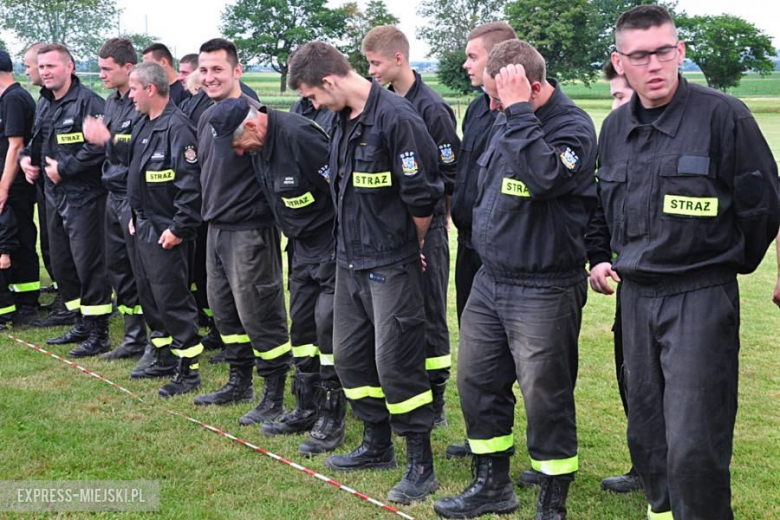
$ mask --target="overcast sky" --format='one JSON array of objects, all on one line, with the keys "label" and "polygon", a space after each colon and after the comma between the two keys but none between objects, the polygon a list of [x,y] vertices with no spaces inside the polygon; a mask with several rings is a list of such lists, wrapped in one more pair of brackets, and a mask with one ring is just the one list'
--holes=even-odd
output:
[{"label": "overcast sky", "polygon": [[[211,0],[200,2],[185,0],[118,0],[118,6],[124,10],[120,20],[122,32],[145,33],[158,37],[169,46],[176,57],[192,52],[196,52],[201,43],[211,38],[218,36],[222,9],[232,1]],[[691,15],[708,15],[730,14],[739,16],[751,22],[774,38],[774,47],[780,47],[780,3],[776,0],[679,0],[679,7]],[[412,40],[417,27],[425,22],[416,16],[416,10],[419,0],[386,0],[389,10],[402,20],[400,27]],[[411,60],[425,60],[429,50],[424,42],[414,39],[411,46]],[[10,34],[4,33],[3,37],[13,50],[18,50]],[[340,5],[347,0],[329,0],[332,6]],[[365,5],[368,0],[359,0],[360,5]]]}]

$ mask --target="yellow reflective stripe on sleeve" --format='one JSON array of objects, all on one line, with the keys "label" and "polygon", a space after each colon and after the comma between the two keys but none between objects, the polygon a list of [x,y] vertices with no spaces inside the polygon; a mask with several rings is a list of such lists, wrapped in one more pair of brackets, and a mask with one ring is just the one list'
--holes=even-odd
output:
[{"label": "yellow reflective stripe on sleeve", "polygon": [[57,134],[57,144],[62,145],[62,144],[83,143],[84,141],[84,137],[82,132],[75,132],[77,133],[63,134]]},{"label": "yellow reflective stripe on sleeve", "polygon": [[469,438],[468,440],[472,453],[479,455],[503,452],[512,448],[514,443],[513,434],[511,433],[505,436],[488,439],[473,439]]},{"label": "yellow reflective stripe on sleeve", "polygon": [[202,309],[204,313],[207,317],[211,318],[213,317],[213,313],[210,308],[206,308]]},{"label": "yellow reflective stripe on sleeve", "polygon": [[313,344],[308,344],[306,345],[296,346],[292,346],[292,353],[293,357],[298,358],[315,357],[319,355],[319,350],[317,346]]},{"label": "yellow reflective stripe on sleeve", "polygon": [[0,308],[0,315],[3,315],[12,313],[16,312],[17,309],[15,305],[11,305],[11,306],[3,308]]},{"label": "yellow reflective stripe on sleeve", "polygon": [[196,364],[191,364],[189,368],[192,370],[198,370],[199,368],[199,363],[194,363]]},{"label": "yellow reflective stripe on sleeve", "polygon": [[651,506],[648,504],[648,517],[647,515],[648,520],[673,520],[673,515],[671,511],[660,513],[656,513],[652,512]]},{"label": "yellow reflective stripe on sleeve", "polygon": [[520,197],[528,198],[531,196],[530,192],[525,184],[521,181],[515,179],[507,178],[503,178],[502,181],[501,193],[513,196]]},{"label": "yellow reflective stripe on sleeve", "polygon": [[111,314],[113,309],[111,302],[107,304],[97,305],[81,305],[81,311],[82,315],[87,316],[99,316]]},{"label": "yellow reflective stripe on sleeve", "polygon": [[333,354],[325,354],[321,352],[320,353],[320,362],[321,366],[334,366],[334,358]]},{"label": "yellow reflective stripe on sleeve", "polygon": [[129,307],[124,305],[118,305],[118,310],[120,314],[127,315],[141,315],[143,314],[141,305],[137,305],[133,307]]},{"label": "yellow reflective stripe on sleeve", "polygon": [[291,351],[292,348],[290,342],[286,343],[268,351],[262,352],[253,349],[255,356],[265,360],[272,360],[278,358]]},{"label": "yellow reflective stripe on sleeve", "polygon": [[346,388],[343,388],[345,395],[348,399],[357,400],[365,398],[385,399],[385,395],[381,387],[364,386],[350,389]]},{"label": "yellow reflective stripe on sleeve", "polygon": [[307,192],[299,197],[289,198],[281,197],[283,202],[286,207],[294,209],[302,208],[313,204],[315,200],[311,192]]},{"label": "yellow reflective stripe on sleeve", "polygon": [[171,349],[171,352],[178,357],[183,358],[194,358],[200,355],[204,350],[203,344],[198,343],[197,345],[184,349]]},{"label": "yellow reflective stripe on sleeve", "polygon": [[169,182],[175,180],[175,172],[172,168],[167,170],[157,171],[146,170],[145,174],[145,178],[147,183],[154,183]]},{"label": "yellow reflective stripe on sleeve", "polygon": [[79,299],[75,299],[64,303],[67,310],[71,311],[75,311],[80,309],[81,305],[81,300]]},{"label": "yellow reflective stripe on sleeve", "polygon": [[234,334],[230,335],[220,335],[222,340],[226,344],[250,343],[250,339],[248,335],[244,334]]},{"label": "yellow reflective stripe on sleeve", "polygon": [[431,390],[429,390],[400,403],[390,404],[392,403],[385,403],[390,414],[396,415],[408,413],[418,408],[427,404],[432,403],[433,399],[433,395]]},{"label": "yellow reflective stripe on sleeve", "polygon": [[578,471],[578,457],[576,454],[575,456],[567,459],[542,461],[531,459],[532,467],[537,471],[551,476],[569,474]]},{"label": "yellow reflective stripe on sleeve", "polygon": [[451,355],[447,355],[438,357],[430,358],[426,358],[426,370],[438,370],[452,367],[451,366]]},{"label": "yellow reflective stripe on sleeve", "polygon": [[664,201],[663,212],[667,214],[695,217],[717,217],[718,211],[718,197],[688,197],[679,195],[665,194]]},{"label": "yellow reflective stripe on sleeve", "polygon": [[40,280],[36,282],[32,282],[15,284],[9,284],[9,291],[19,293],[27,292],[31,292],[40,290],[41,286]]},{"label": "yellow reflective stripe on sleeve", "polygon": [[392,186],[392,176],[390,171],[383,172],[369,173],[357,172],[353,172],[352,176],[353,182],[353,186],[359,188],[380,188]]},{"label": "yellow reflective stripe on sleeve", "polygon": [[155,337],[151,338],[151,343],[157,348],[161,348],[172,344],[173,340],[169,335],[168,337]]},{"label": "yellow reflective stripe on sleeve", "polygon": [[131,134],[116,134],[115,137],[115,142],[129,142],[131,139]]}]

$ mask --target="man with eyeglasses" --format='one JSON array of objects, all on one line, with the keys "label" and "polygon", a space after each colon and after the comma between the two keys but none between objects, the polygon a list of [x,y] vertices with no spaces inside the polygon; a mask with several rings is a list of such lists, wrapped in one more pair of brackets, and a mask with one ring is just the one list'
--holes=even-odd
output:
[{"label": "man with eyeglasses", "polygon": [[606,117],[599,139],[599,195],[607,225],[601,245],[618,255],[593,267],[590,275],[595,289],[608,294],[613,292],[607,280],[621,281],[621,311],[629,414],[628,442],[632,460],[642,480],[649,505],[649,519],[733,519],[729,469],[737,404],[739,333],[739,294],[736,275],[755,271],[778,230],[780,203],[776,161],[747,107],[731,96],[688,82],[677,73],[686,53],[669,13],[659,6],[639,6],[621,15],[616,24],[616,50],[612,56],[613,65],[635,89],[634,99]]}]

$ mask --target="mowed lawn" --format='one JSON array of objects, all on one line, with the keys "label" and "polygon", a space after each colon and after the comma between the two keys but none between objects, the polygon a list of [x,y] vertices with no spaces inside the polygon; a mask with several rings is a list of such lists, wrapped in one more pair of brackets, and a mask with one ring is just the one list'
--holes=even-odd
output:
[{"label": "mowed lawn", "polygon": [[[387,471],[332,474],[324,466],[324,456],[306,460],[296,450],[303,437],[265,437],[255,428],[239,427],[236,419],[253,405],[195,408],[189,395],[162,401],[156,395],[162,381],[130,381],[131,361],[105,362],[98,359],[83,360],[81,364],[138,393],[147,403],[141,404],[100,381],[10,340],[2,332],[0,350],[0,480],[159,480],[161,492],[160,513],[122,513],[125,518],[250,518],[254,519],[299,518],[340,519],[390,518],[393,514],[162,410],[163,406],[199,419],[333,478],[380,501],[403,473],[404,440],[395,438],[400,468]],[[740,370],[740,402],[732,466],[733,502],[737,519],[780,519],[780,495],[776,484],[780,457],[780,395],[780,310],[771,303],[777,268],[773,244],[758,272],[740,278],[742,322]],[[579,434],[580,469],[568,500],[570,519],[643,519],[647,511],[642,494],[623,496],[607,494],[598,489],[601,478],[625,472],[630,465],[625,440],[625,423],[615,380],[611,330],[615,299],[590,292],[580,342],[580,371],[576,392]],[[446,400],[449,427],[432,433],[440,488],[434,498],[461,491],[471,480],[469,462],[444,459],[446,444],[463,441],[464,429],[455,382],[458,338],[453,281],[451,285],[449,314],[454,366]],[[516,410],[515,439],[517,453],[512,462],[513,478],[529,466],[524,437],[524,410],[520,399]],[[780,159],[780,113],[757,113],[757,118],[776,157]],[[204,392],[219,388],[227,380],[227,366],[210,364],[201,362]],[[47,330],[19,329],[12,333],[44,348],[45,339],[66,331],[60,328]],[[605,98],[580,101],[599,127],[610,106]],[[532,518],[537,491],[517,489],[521,518]],[[363,427],[350,416],[345,452],[359,444]],[[435,518],[431,500],[401,510],[419,518]],[[121,342],[122,323],[119,317],[112,319],[111,332],[113,344]],[[112,513],[68,513],[67,518],[110,518]],[[48,517],[6,513],[0,512],[0,518]],[[51,351],[63,355],[72,347],[51,347]],[[450,237],[454,274],[455,230]],[[286,406],[294,403],[288,391]],[[259,378],[255,394],[261,394]]]}]

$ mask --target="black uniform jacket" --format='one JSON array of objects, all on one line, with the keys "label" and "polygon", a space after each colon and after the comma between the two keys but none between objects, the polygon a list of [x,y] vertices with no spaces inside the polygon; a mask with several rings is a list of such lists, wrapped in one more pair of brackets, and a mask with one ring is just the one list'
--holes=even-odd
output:
[{"label": "black uniform jacket", "polygon": [[301,115],[315,122],[329,135],[330,135],[334,121],[334,113],[326,108],[322,107],[315,109],[312,103],[306,98],[302,97],[292,105],[290,112]]},{"label": "black uniform jacket", "polygon": [[[332,136],[330,157],[331,189],[337,207],[337,260],[340,265],[352,269],[369,269],[410,260],[420,253],[415,226],[412,217],[427,217],[432,215],[434,207],[443,194],[443,184],[438,171],[438,148],[428,133],[424,123],[411,104],[405,99],[383,88],[374,80],[364,109],[349,135],[344,135],[349,114],[349,108],[338,113]],[[341,139],[349,139],[344,154],[340,155]]]},{"label": "black uniform jacket", "polygon": [[593,231],[594,248],[612,251],[618,255],[612,264],[622,277],[641,283],[668,281],[670,275],[704,275],[713,280],[732,278],[735,273],[749,273],[756,269],[777,232],[780,213],[777,164],[751,113],[743,103],[735,98],[680,78],[679,87],[662,115],[652,124],[641,125],[636,116],[638,97],[609,115],[600,132],[598,183],[605,228]]},{"label": "black uniform jacket", "polygon": [[205,90],[201,89],[198,93],[184,101],[180,108],[191,120],[197,127],[201,117],[205,110],[212,106],[214,103],[212,99],[208,97]]},{"label": "black uniform jacket", "polygon": [[[123,95],[116,91],[106,98],[104,121],[115,141],[130,141],[133,129],[136,123],[142,118],[142,114],[135,110],[134,102],[129,98],[129,91]],[[111,192],[119,195],[126,196],[127,190],[127,180],[128,166],[119,162],[114,162],[107,160],[103,163],[102,174],[103,185]]]},{"label": "black uniform jacket", "polygon": [[517,103],[508,107],[497,118],[488,148],[478,161],[480,168],[477,199],[474,214],[472,240],[487,272],[498,282],[530,286],[568,285],[583,279],[585,260],[584,231],[597,202],[594,173],[596,161],[596,133],[590,117],[563,94],[553,80],[547,80],[556,87],[549,100],[534,112],[530,103]]}]

